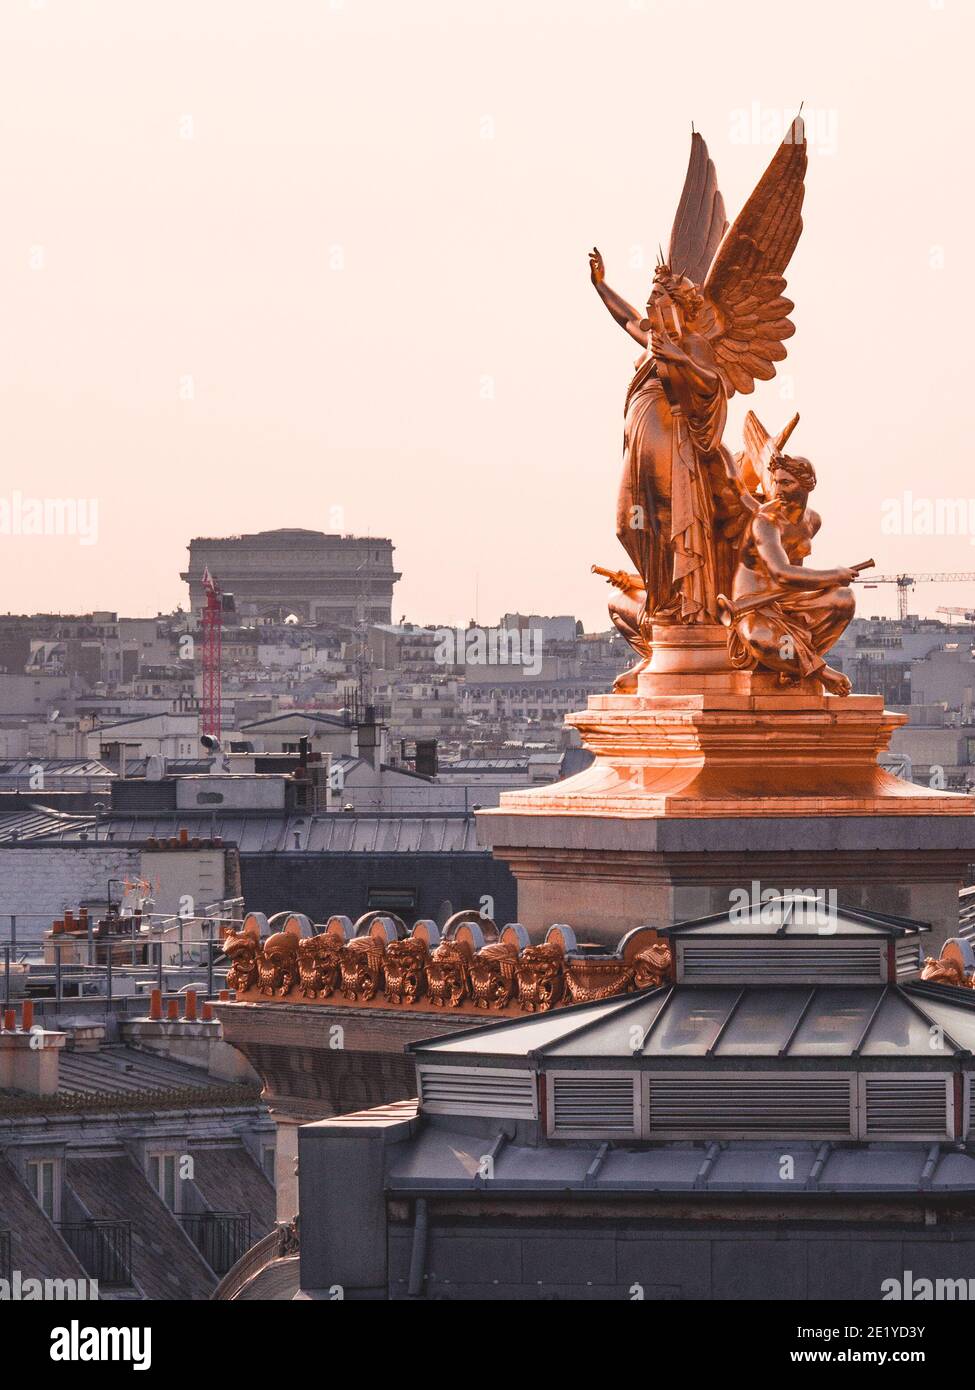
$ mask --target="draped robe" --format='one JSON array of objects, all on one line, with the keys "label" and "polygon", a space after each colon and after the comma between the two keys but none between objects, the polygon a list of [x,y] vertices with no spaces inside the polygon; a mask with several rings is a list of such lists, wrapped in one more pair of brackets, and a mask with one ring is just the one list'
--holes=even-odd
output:
[{"label": "draped robe", "polygon": [[713,498],[706,465],[718,455],[726,414],[726,397],[719,378],[707,389],[669,364],[658,364],[649,353],[639,360],[625,400],[624,465],[617,507],[617,536],[644,582],[647,593],[645,618],[659,622],[717,622],[716,602],[721,564],[716,553]]}]

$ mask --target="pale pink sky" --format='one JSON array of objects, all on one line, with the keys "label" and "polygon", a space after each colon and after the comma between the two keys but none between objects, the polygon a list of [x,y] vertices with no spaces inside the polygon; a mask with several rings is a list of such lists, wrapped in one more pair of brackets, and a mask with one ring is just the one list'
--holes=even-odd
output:
[{"label": "pale pink sky", "polygon": [[[692,119],[707,138],[732,218],[771,157],[774,144],[742,139],[741,111],[785,118],[804,99],[812,138],[803,237],[789,273],[797,327],[782,378],[733,403],[728,440],[737,449],[742,410],[751,404],[773,429],[800,409],[795,447],[818,465],[819,564],[852,563],[873,553],[881,570],[975,570],[975,514],[966,534],[897,537],[881,533],[881,501],[912,489],[919,498],[975,497],[972,457],[972,84],[973,0],[678,0],[8,0],[0,9],[0,403],[1,495],[99,499],[99,539],[0,536],[0,610],[115,608],[134,615],[186,602],[179,574],[189,537],[292,525],[392,536],[403,575],[394,608],[420,621],[471,617],[476,583],[482,623],[510,608],[580,615],[589,626],[605,626],[604,589],[588,568],[625,562],[613,533],[624,393],[636,348],[608,318],[588,283],[586,249],[599,244],[614,288],[642,303],[657,241],[666,242],[683,174]],[[975,603],[975,583],[918,589],[914,607]],[[893,612],[891,590],[866,594],[860,612]]]}]

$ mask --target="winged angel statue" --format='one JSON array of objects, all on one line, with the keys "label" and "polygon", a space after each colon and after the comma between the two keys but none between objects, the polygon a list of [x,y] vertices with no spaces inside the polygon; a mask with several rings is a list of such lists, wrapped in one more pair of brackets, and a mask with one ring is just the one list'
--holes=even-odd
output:
[{"label": "winged angel statue", "polygon": [[[635,689],[637,673],[650,662],[652,624],[726,623],[732,664],[777,670],[784,681],[815,675],[834,693],[847,694],[850,685],[821,658],[852,616],[851,569],[807,570],[801,565],[820,520],[805,504],[816,477],[808,461],[789,459],[781,451],[798,417],[774,440],[749,413],[743,452],[735,458],[722,441],[730,396],[753,391],[756,380],[770,380],[794,330],[784,274],[799,239],[807,155],[802,119],[797,117],[730,232],[713,164],[701,134],[693,132],[688,169],[666,256],[656,267],[645,317],[608,286],[599,249],[590,252],[591,279],[610,314],[643,348],[626,396],[623,471],[617,507],[617,534],[637,573],[600,570],[620,592],[609,611],[641,660],[618,680],[616,689]],[[762,606],[755,597],[773,591],[785,592]],[[735,601],[745,597],[752,607],[738,615]]]}]

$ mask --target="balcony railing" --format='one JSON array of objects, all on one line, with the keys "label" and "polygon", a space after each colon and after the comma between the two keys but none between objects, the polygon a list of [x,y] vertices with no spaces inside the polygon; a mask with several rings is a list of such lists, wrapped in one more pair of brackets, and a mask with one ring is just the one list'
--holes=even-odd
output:
[{"label": "balcony railing", "polygon": [[132,1231],[131,1222],[90,1219],[82,1222],[59,1223],[58,1228],[63,1238],[75,1254],[88,1275],[106,1287],[118,1286],[125,1287],[131,1285],[131,1245]]},{"label": "balcony railing", "polygon": [[184,1229],[214,1273],[221,1277],[250,1249],[250,1214],[206,1212],[202,1213],[182,1213],[179,1218]]}]

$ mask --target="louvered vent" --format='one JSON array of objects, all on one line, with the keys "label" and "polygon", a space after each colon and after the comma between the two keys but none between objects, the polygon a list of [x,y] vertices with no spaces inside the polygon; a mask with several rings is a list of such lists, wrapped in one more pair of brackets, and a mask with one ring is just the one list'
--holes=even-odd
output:
[{"label": "louvered vent", "polygon": [[917,1137],[944,1138],[951,1134],[948,1100],[951,1081],[943,1076],[884,1075],[862,1077],[863,1097],[861,1104],[861,1138]]},{"label": "louvered vent", "polygon": [[687,1075],[668,1077],[649,1076],[648,1137],[702,1137],[714,1138],[744,1136],[799,1137],[851,1137],[851,1078],[832,1076],[711,1076]]},{"label": "louvered vent", "polygon": [[918,973],[921,967],[923,952],[919,942],[915,940],[900,941],[895,948],[896,971],[898,978],[909,976]]},{"label": "louvered vent", "polygon": [[970,1138],[975,1131],[975,1073],[965,1075],[965,1092],[967,1103],[965,1119],[965,1136]]},{"label": "louvered vent", "polygon": [[876,983],[886,979],[886,947],[876,942],[854,942],[849,939],[820,941],[779,939],[747,940],[723,943],[713,939],[678,942],[678,978],[686,983],[775,983],[780,982],[843,983]]},{"label": "louvered vent", "polygon": [[486,1068],[473,1069],[458,1067],[425,1067],[418,1067],[418,1076],[421,1108],[428,1113],[486,1117],[531,1119],[537,1117],[535,1074],[522,1070]]},{"label": "louvered vent", "polygon": [[548,1084],[550,1088],[549,1127],[551,1135],[563,1137],[606,1136],[628,1137],[638,1133],[639,1109],[639,1078],[631,1075],[586,1072],[568,1075],[548,1074]]}]

